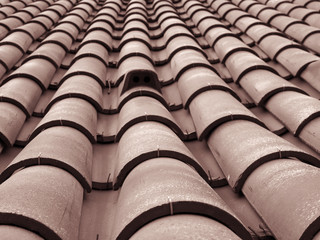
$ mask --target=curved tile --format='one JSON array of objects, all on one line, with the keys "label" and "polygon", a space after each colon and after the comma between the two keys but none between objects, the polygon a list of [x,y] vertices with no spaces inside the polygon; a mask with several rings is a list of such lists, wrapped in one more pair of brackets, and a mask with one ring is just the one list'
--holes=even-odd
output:
[{"label": "curved tile", "polygon": [[61,83],[68,79],[69,78],[76,75],[85,75],[94,78],[100,84],[102,88],[104,88],[106,83],[107,68],[106,68],[105,64],[98,59],[94,57],[87,56],[79,59],[70,67],[61,80]]},{"label": "curved tile", "polygon": [[[205,138],[220,125],[226,122],[235,120],[240,119],[251,121],[262,126],[265,126],[260,120],[245,107],[240,103],[232,96],[228,93],[224,91],[216,90],[207,91],[200,94],[194,98],[189,107],[192,118],[194,122],[199,140],[201,140]],[[206,103],[213,103],[209,104]]]},{"label": "curved tile", "polygon": [[58,24],[54,29],[50,31],[51,34],[57,32],[62,32],[69,36],[74,41],[75,41],[79,33],[79,31],[76,26],[71,23],[65,22],[64,23]]},{"label": "curved tile", "polygon": [[118,160],[115,168],[115,172],[114,176],[117,176],[114,186],[114,189],[118,189],[123,183],[132,170],[143,162],[153,158],[166,157],[170,157],[189,164],[198,172],[200,176],[208,181],[208,177],[204,170],[185,145],[173,131],[162,123],[154,122],[149,122],[144,122],[135,124],[127,130],[119,141],[118,150]]},{"label": "curved tile", "polygon": [[210,69],[214,71],[216,70],[211,66],[211,65],[207,59],[203,56],[203,54],[197,51],[190,49],[185,49],[176,53],[173,57],[170,63],[173,74],[175,78],[175,81],[178,81],[184,72],[185,72],[189,69],[191,69],[197,67],[202,67]]},{"label": "curved tile", "polygon": [[38,84],[31,80],[27,78],[15,78],[0,87],[0,101],[9,102],[15,105],[21,109],[25,113],[27,117],[31,116],[36,105],[41,95],[42,91]]},{"label": "curved tile", "polygon": [[277,36],[278,35],[271,35],[264,38],[260,41],[259,46],[272,60],[277,60],[277,58],[281,53],[282,52],[287,49],[294,48],[293,51],[297,51],[297,48],[301,48],[302,47],[291,40],[290,40],[286,38]]},{"label": "curved tile", "polygon": [[[31,79],[37,83],[41,88],[44,92],[47,89],[55,73],[56,69],[54,65],[50,62],[49,61],[44,59],[36,58],[37,59],[32,59],[28,61],[22,65],[5,79],[4,83],[10,81],[11,79],[23,77],[23,78],[27,78]],[[43,66],[40,69],[39,66]]]},{"label": "curved tile", "polygon": [[319,134],[319,130],[320,118],[316,118],[311,121],[308,122],[301,131],[299,135],[299,138],[305,143],[309,146],[319,154],[320,152],[320,142],[318,138]]},{"label": "curved tile", "polygon": [[32,140],[27,145],[13,160],[5,170],[0,174],[0,183],[4,182],[13,175],[15,171],[21,168],[31,167],[35,165],[51,165],[65,170],[75,177],[87,192],[91,192],[91,181],[92,159],[92,145],[85,135],[75,129],[68,127],[60,126],[58,127],[50,128],[43,131]]},{"label": "curved tile", "polygon": [[245,74],[240,83],[241,87],[247,92],[254,101],[257,106],[264,106],[269,99],[276,94],[280,92],[287,91],[293,91],[301,93],[306,94],[303,90],[288,81],[287,81],[275,74],[269,71],[263,70],[255,70]]},{"label": "curved tile", "polygon": [[131,41],[140,41],[146,44],[150,49],[152,48],[148,34],[139,30],[131,30],[133,31],[128,31],[123,35],[118,47],[116,48],[119,50],[127,43]]},{"label": "curved tile", "polygon": [[[246,30],[246,34],[247,34],[258,44],[265,38],[266,38],[269,36],[277,36],[284,37],[283,33],[275,29],[269,27],[263,24],[259,24],[257,23],[255,24],[249,25],[247,29]],[[284,40],[286,40],[285,37]]]},{"label": "curved tile", "polygon": [[4,102],[0,102],[0,138],[3,143],[7,146],[12,146],[14,143],[19,133],[19,132],[23,125],[26,118],[25,114],[21,109],[14,105],[10,103]]},{"label": "curved tile", "polygon": [[266,8],[264,10],[259,13],[259,19],[260,19],[264,22],[268,24],[269,24],[275,19],[279,18],[283,16],[287,16],[285,14],[278,11],[274,9],[270,9]]},{"label": "curved tile", "polygon": [[175,215],[163,217],[155,220],[147,224],[138,230],[130,239],[135,240],[143,240],[152,239],[156,240],[167,239],[174,239],[179,240],[197,238],[205,240],[213,239],[217,238],[222,239],[236,240],[236,239],[240,240],[240,238],[226,226],[214,220],[203,216],[190,214],[181,214],[179,215]]},{"label": "curved tile", "polygon": [[165,125],[171,129],[171,130],[177,134],[181,140],[184,140],[184,134],[172,116],[166,108],[158,101],[152,98],[145,96],[139,96],[141,97],[136,97],[127,102],[121,109],[119,116],[118,125],[118,129],[116,137],[116,141],[120,141],[121,138],[126,131],[132,126],[137,123],[144,121],[154,121],[159,122]]},{"label": "curved tile", "polygon": [[231,75],[232,75],[234,82],[239,83],[245,74],[246,74],[254,70],[261,69],[267,70],[271,72],[276,73],[276,71],[266,63],[254,54],[248,52],[244,52],[240,51],[241,52],[236,52],[231,55],[226,61],[226,65],[229,70]]},{"label": "curved tile", "polygon": [[255,55],[257,54],[249,47],[244,43],[238,39],[234,37],[227,36],[220,39],[216,42],[214,47],[215,51],[219,57],[220,60],[222,64],[224,64],[230,56],[234,53],[241,51],[249,52]]},{"label": "curved tile", "polygon": [[88,43],[82,44],[78,49],[78,50],[71,63],[72,64],[78,60],[79,59],[87,56],[94,57],[98,59],[103,63],[104,63],[107,68],[108,58],[109,56],[108,51],[105,47],[97,43],[91,42],[93,43],[89,42]]},{"label": "curved tile", "polygon": [[56,92],[47,106],[44,112],[48,112],[51,107],[57,102],[63,99],[68,98],[80,98],[85,100],[92,104],[96,109],[97,111],[101,112],[103,107],[102,108],[103,103],[102,96],[102,89],[99,83],[94,79],[90,77],[82,75],[74,76],[67,79],[59,88]]},{"label": "curved tile", "polygon": [[157,158],[142,163],[131,172],[125,181],[121,190],[118,200],[118,211],[116,212],[113,238],[125,239],[129,238],[140,228],[145,224],[161,217],[178,214],[192,214],[206,216],[222,223],[234,232],[241,238],[246,239],[250,239],[250,235],[231,210],[218,195],[194,170],[184,163],[168,158]]},{"label": "curved tile", "polygon": [[10,240],[18,239],[31,240],[45,240],[37,234],[23,228],[14,226],[6,225],[1,225],[0,228],[0,235],[1,235],[3,239]]},{"label": "curved tile", "polygon": [[68,52],[70,49],[72,45],[73,41],[72,37],[67,34],[64,32],[51,32],[41,43],[41,45],[47,43],[54,43],[60,45],[63,49],[64,47],[65,52]]},{"label": "curved tile", "polygon": [[135,87],[129,89],[122,94],[121,95],[119,98],[118,110],[120,113],[121,109],[125,103],[134,98],[140,96],[146,96],[151,97],[159,101],[164,106],[168,109],[169,109],[168,103],[165,100],[162,94],[160,94],[160,92],[152,87],[146,86],[141,86],[143,85]]},{"label": "curved tile", "polygon": [[28,33],[30,37],[31,35],[34,41],[35,40],[37,39],[47,31],[46,27],[41,23],[34,21],[30,22],[28,22],[28,23],[21,26],[13,30],[13,32],[18,32],[23,31],[21,32]]},{"label": "curved tile", "polygon": [[319,61],[320,59],[319,57],[310,53],[300,49],[288,48],[283,51],[277,56],[276,60],[280,63],[294,76],[300,76],[301,72],[303,72],[306,67],[307,66],[311,63],[317,61]]},{"label": "curved tile", "polygon": [[318,77],[320,73],[320,61],[316,61],[311,63],[301,72],[300,77],[307,82],[313,87],[319,91],[320,91],[320,82],[318,81]]},{"label": "curved tile", "polygon": [[67,98],[59,101],[53,105],[45,116],[40,122],[36,128],[31,135],[29,139],[32,139],[38,135],[42,130],[56,126],[69,126],[78,130],[81,132],[94,144],[96,136],[97,116],[97,112],[91,104],[85,100],[78,98]]},{"label": "curved tile", "polygon": [[4,193],[0,201],[0,223],[6,225],[15,225],[37,233],[44,239],[64,239],[69,240],[78,238],[78,234],[80,221],[82,203],[83,195],[83,191],[81,186],[72,175],[63,170],[49,166],[34,166],[17,172],[0,186],[0,191]]},{"label": "curved tile", "polygon": [[312,164],[313,165],[320,166],[320,161],[316,158],[293,145],[282,138],[272,133],[258,125],[249,121],[238,120],[225,123],[215,130],[208,139],[208,144],[214,156],[217,160],[229,183],[235,192],[240,192],[247,179],[254,170],[262,164],[271,160],[292,157]]},{"label": "curved tile", "polygon": [[112,48],[112,38],[111,34],[103,29],[93,29],[92,31],[88,31],[79,47],[80,49],[82,45],[83,44],[92,43],[98,43],[105,47],[106,49],[111,50]]},{"label": "curved tile", "polygon": [[10,44],[15,46],[19,48],[19,50],[23,52],[23,53],[27,53],[26,52],[33,41],[32,37],[27,33],[21,31],[17,31],[10,34],[1,41],[1,45]]},{"label": "curved tile", "polygon": [[66,53],[65,49],[61,47],[61,46],[54,43],[47,43],[40,45],[36,50],[25,59],[23,63],[25,63],[31,59],[38,58],[42,58],[47,60],[54,64],[56,68],[60,67],[61,64],[66,54]]},{"label": "curved tile", "polygon": [[320,210],[319,197],[320,193],[319,189],[316,185],[320,180],[320,170],[312,166],[290,159],[280,159],[266,163],[259,167],[249,176],[244,185],[243,192],[247,198],[268,225],[275,236],[280,239],[313,239],[314,235],[320,230]]},{"label": "curved tile", "polygon": [[195,97],[203,92],[210,90],[222,90],[230,93],[232,96],[240,101],[240,99],[236,93],[214,72],[212,70],[205,68],[200,67],[194,68],[188,70],[182,74],[178,82],[179,91],[184,105],[185,109],[188,109],[190,104]]},{"label": "curved tile", "polygon": [[183,35],[181,36],[175,36],[174,38],[170,38],[167,42],[166,50],[169,56],[168,57],[168,61],[170,61],[174,55],[174,54],[178,52],[182,49],[193,49],[202,53],[206,56],[202,49],[199,45],[195,39],[191,38],[188,36]]},{"label": "curved tile", "polygon": [[[10,45],[1,45],[0,48],[0,55],[1,57],[0,62],[6,69],[6,71],[8,71],[20,60],[23,55],[23,54],[16,46]],[[1,78],[4,75],[0,75]]]},{"label": "curved tile", "polygon": [[207,42],[208,42],[210,46],[214,48],[217,41],[222,38],[230,36],[233,37],[235,37],[235,34],[231,32],[231,31],[224,27],[216,26],[218,27],[210,28],[203,33],[201,34],[205,34],[205,38]]},{"label": "curved tile", "polygon": [[290,91],[286,91],[277,94],[270,98],[265,107],[284,123],[287,128],[296,136],[298,136],[304,127],[311,121],[316,118],[320,116],[320,100],[305,95]]},{"label": "curved tile", "polygon": [[139,56],[145,58],[151,62],[152,64],[153,62],[153,61],[151,57],[151,52],[148,46],[142,42],[138,41],[130,41],[123,45],[122,47],[119,56],[118,65],[119,65],[124,61],[132,56]]}]

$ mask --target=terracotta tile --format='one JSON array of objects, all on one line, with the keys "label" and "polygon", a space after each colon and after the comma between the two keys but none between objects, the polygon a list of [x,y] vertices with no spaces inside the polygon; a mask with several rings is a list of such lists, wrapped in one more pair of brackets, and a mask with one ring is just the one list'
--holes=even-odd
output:
[{"label": "terracotta tile", "polygon": [[36,240],[42,240],[45,239],[41,237],[37,234],[20,227],[13,226],[7,225],[1,225],[0,228],[0,233],[3,238],[9,240],[17,239]]},{"label": "terracotta tile", "polygon": [[9,102],[15,105],[21,109],[25,113],[27,117],[31,116],[36,105],[41,95],[42,91],[39,85],[34,81],[27,78],[15,78],[1,86],[0,91],[0,101],[4,101]]},{"label": "terracotta tile", "polygon": [[11,146],[13,145],[26,118],[26,116],[24,112],[19,108],[13,104],[5,102],[0,102],[0,109],[2,114],[0,115],[1,121],[0,127],[1,137],[1,142],[5,144],[7,146]]},{"label": "terracotta tile", "polygon": [[63,83],[56,92],[47,106],[45,112],[46,112],[50,109],[52,105],[62,99],[66,98],[75,97],[83,99],[89,102],[95,107],[97,111],[102,112],[102,90],[101,86],[94,78],[83,75],[78,76],[73,76],[69,78],[65,81]]},{"label": "terracotta tile", "polygon": [[[35,58],[37,59],[31,59],[25,63],[20,67],[9,75],[5,80],[4,83],[10,81],[15,78],[20,77],[28,78],[33,80],[34,81],[40,86],[42,90],[46,90],[47,89],[54,74],[56,70],[55,66],[49,61],[39,58]],[[39,69],[39,66],[43,66],[44,67]]]},{"label": "terracotta tile", "polygon": [[197,237],[204,239],[220,238],[223,239],[240,239],[235,233],[222,224],[212,219],[205,217],[197,215],[187,214],[176,215],[163,217],[153,221],[144,226],[135,233],[130,239],[153,239],[158,240],[166,238],[167,239],[175,239],[180,240],[188,238]]},{"label": "terracotta tile", "polygon": [[[127,130],[119,141],[118,150],[118,159],[115,170],[115,175],[118,177],[113,188],[117,189],[120,187],[127,176],[134,167],[143,162],[152,158],[161,157],[171,157],[189,164],[206,180],[208,180],[208,176],[204,171],[201,166],[184,144],[172,130],[163,124],[150,121],[136,124]],[[135,151],[128,151],[129,148]],[[131,140],[135,138],[135,142]]]},{"label": "terracotta tile", "polygon": [[85,75],[93,78],[103,87],[105,86],[106,80],[106,68],[104,64],[98,59],[94,57],[88,56],[79,59],[74,63],[64,75],[61,81],[63,82],[64,81],[73,76],[78,75]]},{"label": "terracotta tile", "polygon": [[244,42],[240,41],[234,37],[228,36],[230,37],[224,37],[218,40],[215,45],[214,48],[222,63],[225,63],[230,56],[234,53],[236,52],[243,51],[249,52],[255,54],[256,54],[252,49],[247,46]]},{"label": "terracotta tile", "polygon": [[234,91],[214,72],[206,68],[199,67],[197,68],[193,68],[186,71],[181,77],[178,83],[179,91],[185,108],[188,109],[190,104],[195,97],[205,91],[210,90],[222,90],[228,92],[233,96],[239,100],[241,100]]},{"label": "terracotta tile", "polygon": [[[239,83],[244,76],[251,71],[259,69],[264,70],[270,71],[276,73],[274,69],[272,68],[266,63],[254,54],[244,51],[239,51],[241,52],[236,52],[230,56],[229,57],[226,62],[226,66],[229,70],[233,78],[234,82]],[[242,59],[241,61],[239,60]]]},{"label": "terracotta tile", "polygon": [[315,61],[315,62],[310,63],[306,68],[301,74],[301,78],[306,81],[313,87],[319,91],[320,90],[320,86],[318,81],[316,81],[318,74],[319,70],[319,66],[320,62],[319,61]]},{"label": "terracotta tile", "polygon": [[[307,132],[304,131],[304,129],[302,134],[301,132],[300,138],[294,136],[292,133],[288,132],[282,135],[281,137],[293,144],[302,149],[313,156],[319,159],[320,159],[320,155],[314,147],[308,146],[304,141],[303,143],[302,139],[305,135],[303,134]],[[307,133],[306,136],[309,137],[311,136],[307,136]],[[310,125],[312,125],[311,123]]]},{"label": "terracotta tile", "polygon": [[319,99],[320,99],[320,92],[318,91],[307,82],[300,78],[293,78],[289,81],[292,83],[297,86],[298,86],[302,89],[309,95],[314,98]]},{"label": "terracotta tile", "polygon": [[319,142],[316,136],[318,136],[318,128],[319,120],[320,119],[316,118],[315,119],[311,121],[304,127],[299,136],[304,142],[317,152],[319,153],[319,151],[320,147]]},{"label": "terracotta tile", "polygon": [[[160,217],[166,216],[179,213],[198,213],[221,221],[241,237],[250,238],[249,234],[232,212],[215,192],[198,176],[196,172],[185,164],[169,158],[162,158],[160,159],[153,159],[142,163],[131,172],[124,183],[119,196],[118,203],[119,207],[115,218],[116,223],[113,233],[114,238],[117,237],[122,238],[121,236],[128,238],[145,223]],[[157,197],[149,199],[151,195],[154,196],[157,191]],[[149,187],[155,184],[160,187]],[[202,206],[206,209],[204,214]],[[190,179],[198,179],[195,181]]]},{"label": "terracotta tile", "polygon": [[11,175],[17,170],[23,167],[28,167],[32,168],[33,165],[51,165],[63,169],[73,175],[85,189],[89,192],[91,191],[92,148],[91,144],[85,136],[80,132],[69,127],[55,127],[43,131],[35,138],[22,150],[2,173],[0,176],[1,182],[8,181],[5,179],[11,179]]},{"label": "terracotta tile", "polygon": [[67,34],[67,33],[59,31],[51,31],[49,35],[43,40],[41,44],[50,43],[54,43],[60,45],[63,49],[64,47],[65,52],[68,52],[70,49],[73,41],[72,37]]},{"label": "terracotta tile", "polygon": [[172,129],[180,138],[182,141],[184,138],[184,134],[170,114],[166,108],[159,102],[153,98],[141,96],[142,97],[136,97],[125,104],[121,109],[119,116],[118,130],[116,140],[119,141],[121,137],[127,129],[131,127],[132,125],[142,121],[153,121],[160,122],[166,125]]},{"label": "terracotta tile", "polygon": [[[45,239],[77,239],[79,230],[83,192],[81,185],[67,172],[51,166],[34,166],[29,168],[19,171],[1,185],[0,191],[6,191],[5,197],[1,198],[0,217],[2,224],[7,225],[13,224],[31,231],[39,232],[37,233]],[[66,210],[69,214],[65,214]]]},{"label": "terracotta tile", "polygon": [[[239,119],[243,119],[254,122],[263,126],[264,124],[234,98],[228,93],[223,91],[217,90],[213,90],[211,91],[207,91],[200,94],[191,102],[190,107],[190,112],[196,127],[197,133],[199,140],[206,138],[212,131],[225,122],[231,121]],[[206,102],[211,102],[211,105],[203,104]],[[223,101],[219,101],[219,99],[223,99]],[[201,108],[198,106],[202,106]],[[212,104],[217,103],[219,104]]]},{"label": "terracotta tile", "polygon": [[[300,133],[304,126],[317,117],[318,108],[320,107],[320,103],[318,99],[315,99],[311,97],[294,92],[289,91],[285,91],[274,96],[266,103],[266,108],[274,114],[277,118],[281,120],[294,135],[299,136]],[[281,101],[281,105],[279,105],[279,101]]]},{"label": "terracotta tile", "polygon": [[274,95],[279,92],[286,91],[293,91],[301,93],[305,93],[303,90],[273,73],[269,71],[265,70],[255,70],[250,72],[245,75],[240,82],[241,87],[245,89],[245,91],[251,96],[257,106],[264,106],[269,99]]},{"label": "terracotta tile", "polygon": [[[317,166],[319,164],[319,160],[300,149],[278,136],[261,127],[255,123],[243,120],[238,120],[225,123],[219,127],[212,133],[208,139],[208,145],[219,164],[227,179],[229,184],[235,192],[240,192],[247,178],[254,170],[256,168],[265,162],[280,158],[294,157]],[[222,137],[224,140],[220,141]],[[240,141],[243,144],[239,144]]]},{"label": "terracotta tile", "polygon": [[[23,55],[24,53],[16,46],[7,44],[5,45],[1,45],[0,48],[0,52],[1,56],[5,56],[6,57],[1,57],[1,64],[5,69],[7,71],[8,71],[13,68],[13,67],[19,60]],[[0,76],[1,77],[3,76],[5,72],[3,71],[1,75]]]},{"label": "terracotta tile", "polygon": [[309,9],[311,9],[319,11],[320,10],[320,6],[318,2],[316,1],[308,1],[305,6]]},{"label": "terracotta tile", "polygon": [[44,129],[49,128],[55,126],[69,126],[78,130],[84,134],[91,142],[95,142],[96,136],[97,112],[91,104],[85,100],[78,98],[67,98],[61,100],[57,102],[51,107],[32,134],[31,139],[37,135]]},{"label": "terracotta tile", "polygon": [[60,65],[66,53],[64,49],[61,46],[54,43],[45,43],[40,46],[31,54],[23,61],[26,62],[31,59],[38,58],[43,58],[48,60],[54,64],[56,68],[60,67]]},{"label": "terracotta tile", "polygon": [[[304,163],[290,159],[282,159],[268,162],[256,169],[249,177],[245,183],[243,189],[244,194],[264,220],[277,238],[287,237],[292,238],[303,238],[301,239],[312,238],[319,231],[318,204],[319,206],[317,195],[319,195],[317,187],[313,183],[319,181],[320,173],[319,169]],[[290,221],[282,221],[282,218],[291,219]],[[264,201],[267,197],[270,201]]]}]

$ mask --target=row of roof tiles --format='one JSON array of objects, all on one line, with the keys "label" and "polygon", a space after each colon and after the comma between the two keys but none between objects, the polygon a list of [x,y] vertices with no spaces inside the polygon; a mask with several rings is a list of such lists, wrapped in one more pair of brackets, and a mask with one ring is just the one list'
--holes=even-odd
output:
[{"label": "row of roof tiles", "polygon": [[[249,239],[254,235],[261,237],[273,234],[276,238],[311,239],[318,231],[319,213],[317,208],[319,192],[313,183],[319,181],[319,156],[294,137],[297,146],[269,131],[266,126],[280,134],[285,127],[316,151],[320,152],[317,140],[319,101],[307,94],[305,90],[281,78],[275,69],[261,59],[261,55],[278,62],[295,77],[301,77],[319,91],[310,75],[315,74],[318,57],[306,49],[315,44],[310,38],[311,45],[300,45],[284,37],[288,33],[279,27],[279,31],[269,27],[278,17],[270,21],[242,6],[248,1],[183,1],[173,4],[164,0],[148,3],[141,1],[124,2],[113,0],[103,4],[92,1],[71,2],[67,1],[50,2],[34,19],[40,16],[52,19],[46,29],[36,21],[21,25],[24,30],[12,30],[0,43],[0,51],[10,48],[10,54],[0,59],[3,67],[1,92],[1,141],[6,147],[2,155],[1,187],[7,194],[0,206],[0,220],[2,224],[19,226],[48,239],[73,239],[90,234],[82,230],[92,215],[87,213],[96,208],[82,199],[83,190],[114,188],[119,195],[114,206],[106,208],[114,217],[114,222],[108,222],[106,239],[147,238],[154,229],[163,224],[177,223],[179,231],[197,220],[202,227],[207,225],[210,231],[202,234],[208,239],[219,230],[220,237]],[[232,197],[222,198],[224,190],[215,190],[209,187],[226,186],[236,193],[243,192],[242,202],[246,209],[255,209],[259,216],[252,211],[261,226],[257,226],[240,213],[241,220],[230,206]],[[215,61],[240,88],[224,82],[199,41],[212,48]],[[157,22],[159,27],[159,37],[167,54],[155,55],[156,48],[150,47],[150,42],[156,40],[149,34],[151,25],[156,29]],[[162,82],[154,57],[161,61],[165,72],[171,71],[174,81]],[[260,109],[250,111],[242,103],[244,96]],[[86,31],[72,55],[68,54],[81,31]],[[14,232],[6,225],[2,231],[23,236],[34,236],[29,232]],[[269,112],[262,122],[253,112],[261,114],[261,107],[265,107]],[[49,14],[54,6],[62,11],[56,19],[49,18]],[[123,33],[118,48],[115,42],[120,38],[112,36],[115,29]],[[235,34],[236,28],[246,36],[247,45]],[[37,38],[40,42],[34,51],[27,51]],[[274,182],[261,188],[271,176],[276,176]],[[299,197],[307,180],[311,185],[303,190],[305,198]],[[177,217],[164,217],[180,213],[193,214]],[[25,54],[23,60],[16,70],[12,68]],[[115,76],[111,82],[107,77],[113,69]],[[269,211],[278,208],[279,199],[284,211]],[[256,3],[252,5],[265,10],[265,5]],[[251,48],[255,42],[260,55]],[[117,55],[115,64],[109,59]],[[27,36],[27,43],[18,41]],[[15,143],[25,148],[11,147]],[[46,188],[46,197],[40,194]],[[280,18],[284,15],[271,12]],[[270,113],[277,117],[282,123],[278,122]],[[197,29],[196,37],[191,30]],[[299,191],[293,189],[298,183]],[[106,146],[100,142],[109,142]]]}]

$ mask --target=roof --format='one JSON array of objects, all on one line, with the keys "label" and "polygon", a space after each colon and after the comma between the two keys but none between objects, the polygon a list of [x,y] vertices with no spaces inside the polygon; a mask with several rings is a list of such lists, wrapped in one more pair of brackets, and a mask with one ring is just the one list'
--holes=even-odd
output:
[{"label": "roof", "polygon": [[320,154],[320,67],[320,2],[313,0],[130,0],[70,0],[20,1],[0,0],[0,235],[7,239],[61,239],[66,240],[151,239],[320,239]]}]

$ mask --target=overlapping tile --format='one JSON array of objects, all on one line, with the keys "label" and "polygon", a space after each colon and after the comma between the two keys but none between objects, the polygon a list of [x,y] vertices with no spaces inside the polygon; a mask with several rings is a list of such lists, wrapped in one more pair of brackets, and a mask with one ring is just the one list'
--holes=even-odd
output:
[{"label": "overlapping tile", "polygon": [[132,171],[125,181],[120,193],[118,203],[119,207],[115,219],[115,225],[113,234],[113,238],[130,238],[132,234],[144,224],[154,219],[179,213],[187,213],[203,215],[209,218],[215,219],[226,225],[236,233],[241,238],[250,238],[249,234],[244,228],[240,221],[235,217],[233,213],[220,198],[200,177],[195,171],[184,164],[169,158],[162,158],[147,161],[141,164]]},{"label": "overlapping tile", "polygon": [[[242,0],[164,1],[117,0],[99,1],[5,1],[0,1],[0,40],[0,109],[0,150],[0,175],[1,185],[9,194],[0,205],[1,232],[10,238],[95,239],[137,238],[147,239],[157,231],[159,237],[170,236],[182,238],[200,236],[209,239],[213,237],[241,239],[290,238],[310,239],[317,234],[319,214],[316,210],[317,189],[313,188],[319,174],[319,88],[318,25],[319,7],[316,1],[297,0],[293,1]],[[61,205],[52,204],[53,200],[70,203],[72,215],[64,214],[62,228],[56,227]],[[281,184],[266,186],[263,181],[287,170],[289,178]],[[308,180],[308,186],[302,190],[294,183],[303,184],[308,178],[301,172],[308,172],[313,178]],[[47,190],[50,201],[40,197],[39,188]],[[297,166],[299,177],[293,176],[287,166]],[[313,199],[309,209],[300,193]],[[27,202],[28,194],[34,193],[32,203]],[[36,224],[22,224],[26,217]],[[296,206],[302,206],[299,214],[287,209],[300,209]],[[34,211],[34,204],[40,203],[41,207]],[[49,212],[41,206],[52,206]],[[314,216],[306,221],[304,216]],[[268,211],[279,208],[284,211]],[[43,216],[51,216],[48,222]]]}]

